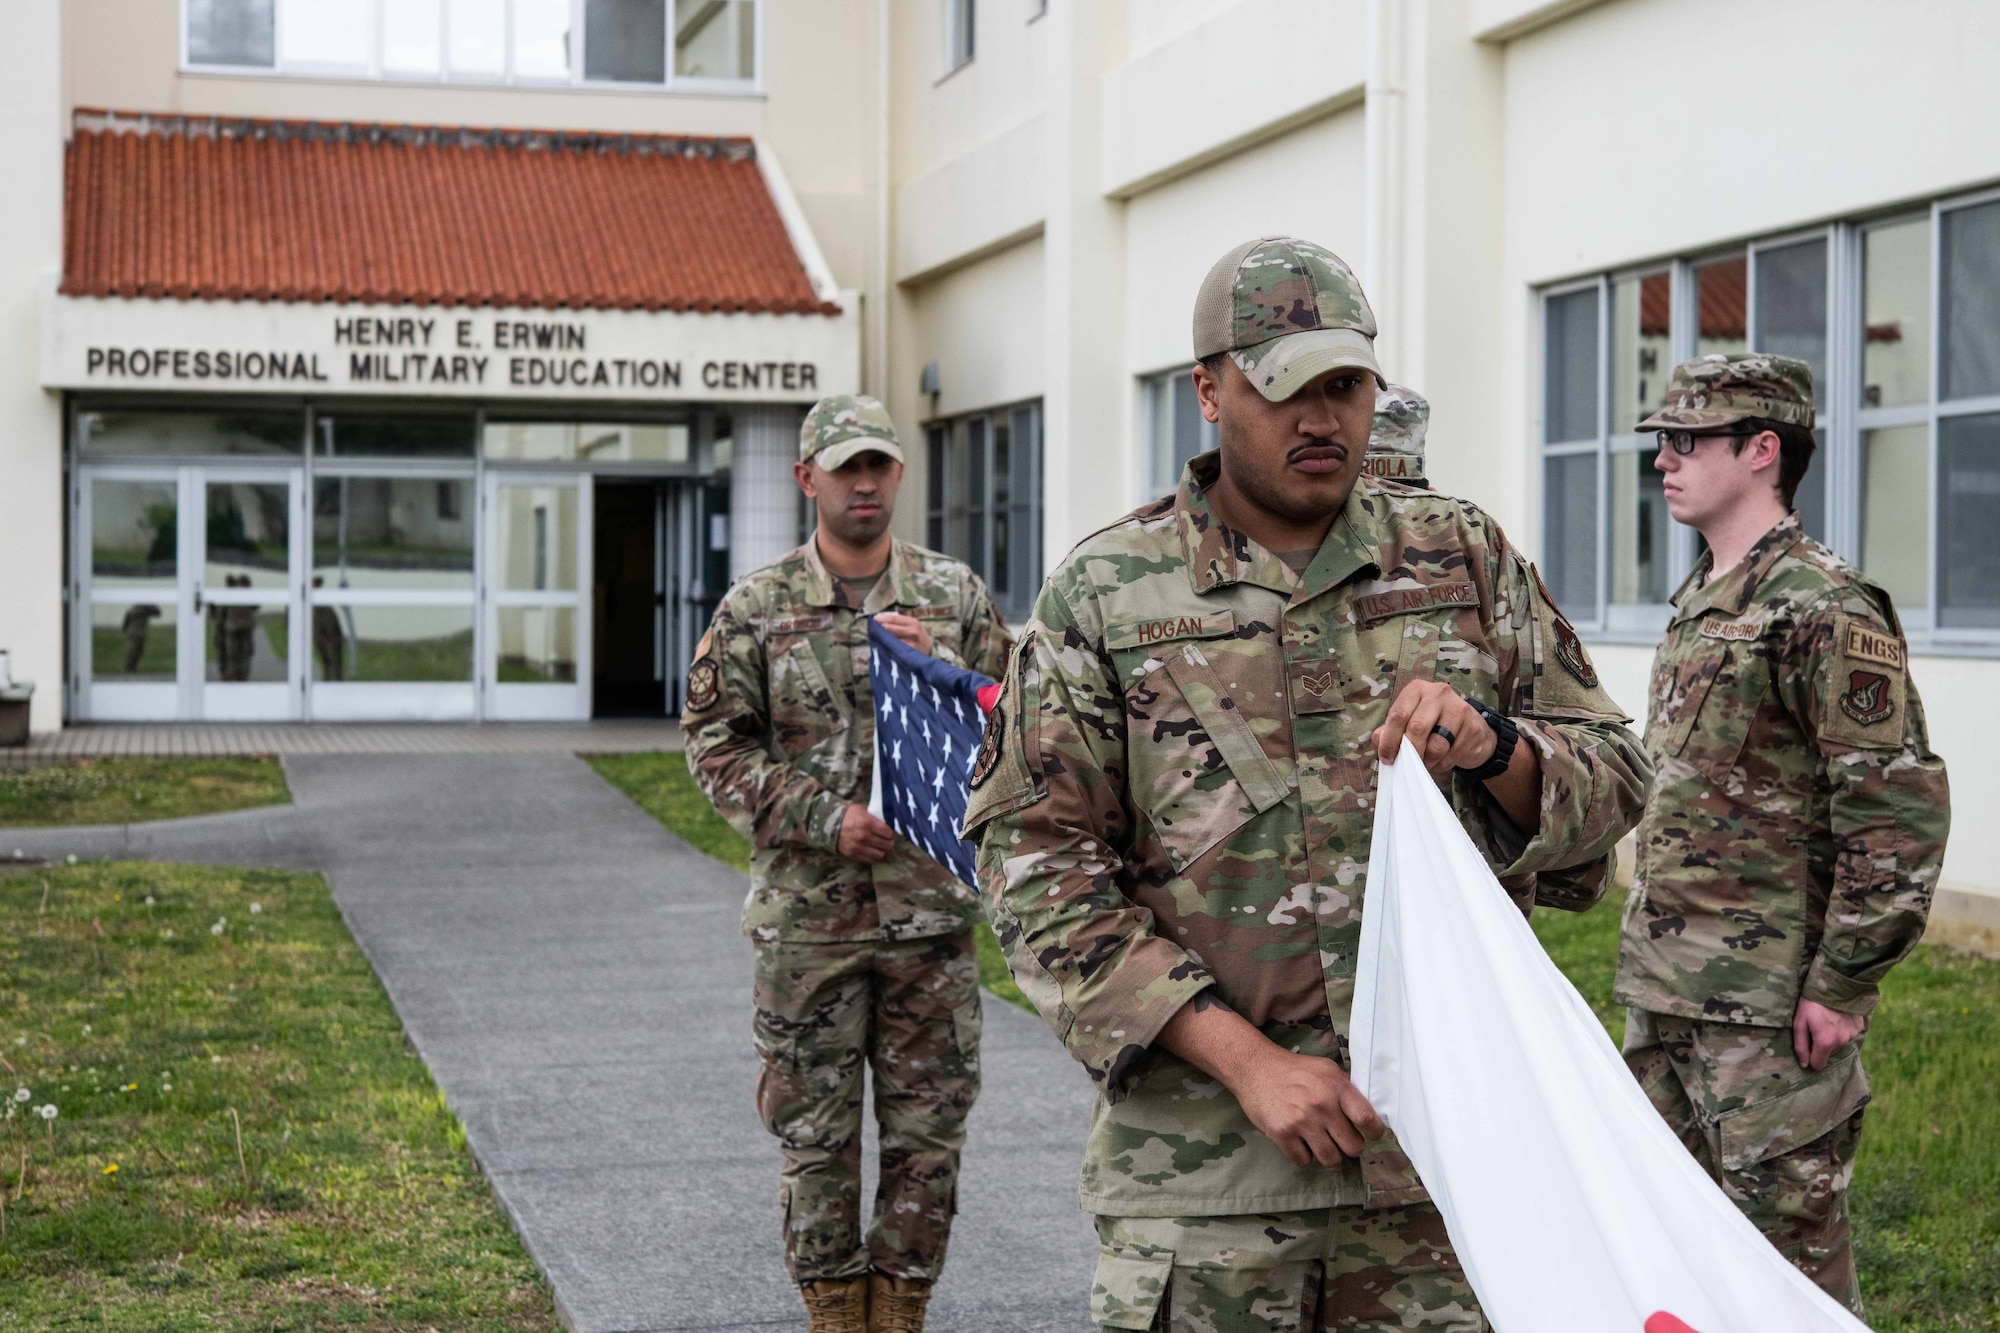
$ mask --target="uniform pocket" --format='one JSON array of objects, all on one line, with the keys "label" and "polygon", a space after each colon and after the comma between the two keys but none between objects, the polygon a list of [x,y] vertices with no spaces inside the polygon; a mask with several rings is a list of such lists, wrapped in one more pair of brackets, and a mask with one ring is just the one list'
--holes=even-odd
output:
[{"label": "uniform pocket", "polygon": [[809,642],[796,638],[783,651],[769,654],[769,702],[771,725],[776,740],[788,759],[803,755],[849,725],[849,720]]},{"label": "uniform pocket", "polygon": [[1740,1171],[1808,1145],[1836,1128],[1870,1100],[1869,1084],[1859,1061],[1859,1042],[1855,1042],[1818,1074],[1800,1073],[1809,1079],[1798,1087],[1717,1117],[1718,1160],[1725,1171]]},{"label": "uniform pocket", "polygon": [[1154,1329],[1171,1280],[1173,1257],[1172,1251],[1139,1252],[1102,1246],[1091,1295],[1091,1316],[1100,1327],[1131,1330]]},{"label": "uniform pocket", "polygon": [[1199,645],[1185,640],[1162,648],[1163,663],[1126,692],[1132,800],[1150,820],[1175,872],[1180,872],[1254,817],[1284,800],[1290,788],[1284,770],[1266,754],[1250,723],[1228,693]]}]

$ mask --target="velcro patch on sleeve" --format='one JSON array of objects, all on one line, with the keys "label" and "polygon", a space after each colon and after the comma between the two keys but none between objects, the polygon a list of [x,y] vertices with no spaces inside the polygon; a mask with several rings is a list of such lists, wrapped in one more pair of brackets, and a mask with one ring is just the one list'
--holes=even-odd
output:
[{"label": "velcro patch on sleeve", "polygon": [[1842,617],[1834,625],[1833,651],[1827,663],[1818,728],[1822,740],[1871,748],[1894,748],[1902,745],[1907,727],[1906,646],[1899,637],[1867,622]]},{"label": "velcro patch on sleeve", "polygon": [[1222,611],[1205,614],[1161,616],[1105,625],[1105,649],[1114,651],[1128,648],[1143,647],[1184,638],[1213,638],[1235,634],[1236,628],[1233,612]]},{"label": "velcro patch on sleeve", "polygon": [[1758,638],[1762,627],[1755,621],[1742,621],[1712,616],[1704,619],[1699,626],[1700,635],[1706,638],[1728,641],[1746,641]]},{"label": "velcro patch on sleeve", "polygon": [[1422,611],[1439,606],[1469,606],[1477,604],[1477,591],[1469,580],[1453,580],[1357,596],[1354,601],[1358,619],[1365,623],[1395,615]]}]

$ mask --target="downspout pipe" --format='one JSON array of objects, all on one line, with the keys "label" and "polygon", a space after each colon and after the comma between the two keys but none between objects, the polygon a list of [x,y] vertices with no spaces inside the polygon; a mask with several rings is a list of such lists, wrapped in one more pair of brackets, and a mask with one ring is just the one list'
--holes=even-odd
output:
[{"label": "downspout pipe", "polygon": [[1403,366],[1402,252],[1404,216],[1403,161],[1404,157],[1403,0],[1367,0],[1367,69],[1365,87],[1365,210],[1363,283],[1382,332],[1378,354],[1389,375],[1409,374]]}]

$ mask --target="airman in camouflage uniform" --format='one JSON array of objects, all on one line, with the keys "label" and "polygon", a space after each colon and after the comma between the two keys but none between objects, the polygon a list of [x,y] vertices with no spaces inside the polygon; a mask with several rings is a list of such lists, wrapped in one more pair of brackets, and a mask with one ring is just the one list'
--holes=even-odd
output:
[{"label": "airman in camouflage uniform", "polygon": [[[1789,1258],[1836,1298],[1859,1308],[1845,1199],[1869,1086],[1860,1061],[1861,1031],[1884,976],[1922,937],[1950,822],[1945,767],[1932,752],[1899,621],[1887,591],[1802,532],[1789,495],[1810,458],[1811,368],[1789,357],[1741,354],[1704,357],[1676,368],[1665,405],[1639,427],[1679,436],[1659,454],[1676,505],[1707,500],[1690,465],[1728,461],[1701,451],[1741,450],[1773,422],[1796,428],[1794,475],[1773,490],[1768,475],[1747,492],[1775,522],[1722,576],[1710,578],[1711,550],[1674,596],[1675,614],[1654,664],[1646,745],[1657,768],[1622,933],[1616,992],[1628,1010],[1626,1058],[1659,1109],[1725,1190]],[[1813,1054],[1804,1019],[1814,1005],[1847,1018],[1853,1039]]]},{"label": "airman in camouflage uniform", "polygon": [[[1106,1328],[1180,1330],[1486,1328],[1422,1181],[1390,1135],[1331,1165],[1297,1161],[1256,1125],[1228,1087],[1160,1044],[1163,1031],[1185,1011],[1226,1005],[1278,1048],[1345,1064],[1378,772],[1375,733],[1411,682],[1439,681],[1509,717],[1540,761],[1539,822],[1518,828],[1463,767],[1447,788],[1468,832],[1528,909],[1539,872],[1602,864],[1636,815],[1651,772],[1573,632],[1495,522],[1472,505],[1360,474],[1317,550],[1280,554],[1222,523],[1211,500],[1231,445],[1226,420],[1222,448],[1190,461],[1177,492],[1084,539],[1045,584],[989,725],[966,820],[996,930],[1020,986],[1100,1091],[1081,1174],[1081,1204],[1096,1215],[1101,1244],[1092,1314]],[[1340,366],[1373,369],[1373,317],[1347,266],[1317,245],[1268,239],[1225,255],[1196,304],[1196,355],[1213,358],[1217,335],[1203,336],[1219,272],[1223,350],[1274,403]],[[1307,345],[1286,356],[1287,325],[1265,323],[1267,294]],[[1602,874],[1559,906],[1585,908],[1602,892]],[[1267,374],[1275,363],[1298,371],[1289,385]]]},{"label": "airman in camouflage uniform", "polygon": [[[943,1266],[966,1116],[979,1090],[978,1042],[981,1020],[971,925],[980,917],[977,895],[907,841],[881,826],[886,853],[872,863],[842,855],[842,826],[868,798],[875,750],[867,620],[902,615],[927,630],[929,653],[995,677],[1006,668],[1011,640],[980,579],[963,562],[889,537],[886,568],[867,590],[830,573],[819,547],[831,520],[821,500],[821,536],[741,580],[719,606],[689,673],[684,725],[690,771],[721,815],[752,842],[751,887],[743,909],[743,928],[755,944],[755,1037],[763,1067],[758,1108],[768,1128],[782,1141],[784,1237],[789,1270],[804,1290],[815,1328],[846,1329],[847,1309],[872,1298],[874,1328],[894,1296],[909,1296],[917,1322],[884,1327],[920,1328],[923,1297]],[[824,399],[804,421],[800,458],[837,475],[843,466],[877,453],[896,461],[902,454],[889,415],[871,398]],[[860,1222],[862,1091],[864,1061],[875,1073],[875,1101],[881,1129],[881,1182],[865,1234]],[[884,538],[894,489],[876,507]]]},{"label": "airman in camouflage uniform", "polygon": [[1363,470],[1367,476],[1429,489],[1424,469],[1424,448],[1430,411],[1428,401],[1413,390],[1392,384],[1378,391],[1375,417]]}]

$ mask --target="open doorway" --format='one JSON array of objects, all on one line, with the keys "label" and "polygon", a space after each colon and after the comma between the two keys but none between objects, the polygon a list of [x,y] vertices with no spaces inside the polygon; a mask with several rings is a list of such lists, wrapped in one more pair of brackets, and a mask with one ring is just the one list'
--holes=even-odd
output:
[{"label": "open doorway", "polygon": [[593,712],[600,717],[655,717],[677,713],[687,665],[727,582],[728,525],[726,485],[668,479],[616,480],[599,475],[595,482],[594,529]]}]

